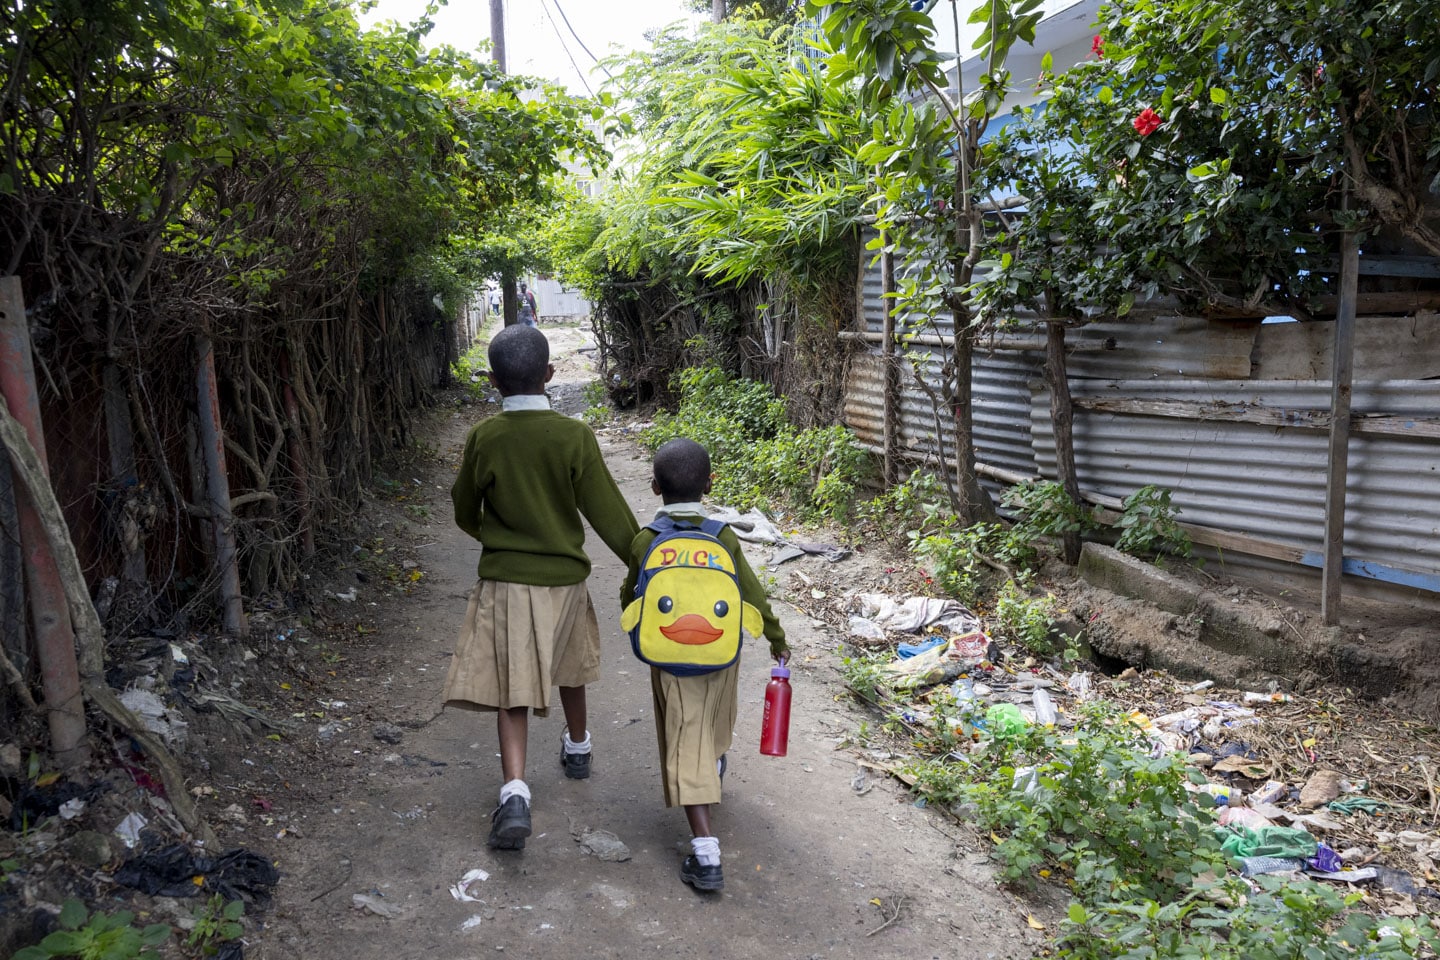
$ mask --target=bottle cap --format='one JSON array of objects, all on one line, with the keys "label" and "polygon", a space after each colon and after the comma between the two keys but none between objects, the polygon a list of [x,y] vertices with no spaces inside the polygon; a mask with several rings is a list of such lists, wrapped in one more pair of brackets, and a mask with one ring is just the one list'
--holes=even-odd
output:
[{"label": "bottle cap", "polygon": [[790,676],[790,671],[787,667],[781,666],[777,666],[771,669],[771,678],[783,678],[788,679]]}]

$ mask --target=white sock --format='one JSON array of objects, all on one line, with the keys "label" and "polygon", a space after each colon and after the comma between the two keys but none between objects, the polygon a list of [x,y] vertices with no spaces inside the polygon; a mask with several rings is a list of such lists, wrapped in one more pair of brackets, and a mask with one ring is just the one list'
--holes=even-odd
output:
[{"label": "white sock", "polygon": [[591,753],[591,738],[590,733],[587,729],[583,742],[576,742],[571,739],[567,730],[563,733],[564,741],[564,752],[568,755],[579,755]]},{"label": "white sock", "polygon": [[721,862],[718,838],[714,837],[694,837],[691,842],[692,846],[692,852],[701,865],[717,865]]},{"label": "white sock", "polygon": [[526,782],[521,779],[514,779],[505,783],[500,790],[499,802],[502,806],[507,800],[514,796],[522,796],[528,808],[531,801],[531,792]]}]

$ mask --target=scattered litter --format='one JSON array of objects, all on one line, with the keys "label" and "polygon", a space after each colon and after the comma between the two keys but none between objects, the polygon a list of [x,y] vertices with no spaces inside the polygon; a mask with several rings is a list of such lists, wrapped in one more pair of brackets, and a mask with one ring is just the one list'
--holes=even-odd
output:
[{"label": "scattered litter", "polygon": [[140,834],[149,821],[141,814],[133,811],[125,817],[114,829],[115,835],[124,843],[126,847],[132,849],[136,847],[140,840]]},{"label": "scattered litter", "polygon": [[1287,785],[1281,781],[1273,780],[1267,780],[1263,785],[1251,793],[1250,798],[1251,805],[1262,804],[1273,804],[1285,796],[1287,789]]},{"label": "scattered litter", "polygon": [[1092,691],[1092,675],[1078,670],[1066,680],[1066,687],[1078,699],[1082,701],[1088,699]]},{"label": "scattered litter", "polygon": [[1242,876],[1248,878],[1260,875],[1287,872],[1297,872],[1304,868],[1305,860],[1298,858],[1289,858],[1265,856],[1237,857]]},{"label": "scattered litter", "polygon": [[375,894],[352,894],[352,906],[356,909],[387,919],[399,919],[404,913],[399,906],[388,902]]},{"label": "scattered litter", "polygon": [[1038,725],[1047,727],[1054,726],[1058,720],[1058,714],[1053,700],[1046,689],[1037,687],[1033,692],[1032,699]]},{"label": "scattered litter", "polygon": [[1344,779],[1340,772],[1329,769],[1317,771],[1301,789],[1299,800],[1300,810],[1310,811],[1326,805],[1340,796],[1343,791]]},{"label": "scattered litter", "polygon": [[1345,815],[1352,815],[1358,812],[1373,814],[1389,806],[1385,802],[1363,796],[1348,796],[1331,801],[1327,806],[1328,810]]},{"label": "scattered litter", "polygon": [[1244,692],[1242,698],[1244,703],[1286,703],[1290,702],[1291,698],[1288,694],[1277,692],[1270,693]]},{"label": "scattered litter", "polygon": [[347,592],[342,593],[336,592],[331,594],[335,599],[350,603],[356,602],[358,595],[358,588],[352,585]]},{"label": "scattered litter", "polygon": [[900,602],[881,594],[860,594],[855,597],[854,614],[878,626],[883,630],[901,633],[913,633],[929,626],[951,634],[966,634],[978,631],[982,628],[979,618],[956,600],[914,596]]},{"label": "scattered litter", "polygon": [[1363,868],[1350,870],[1325,871],[1310,869],[1305,870],[1306,875],[1314,878],[1355,883],[1376,878],[1378,872],[1373,868]]},{"label": "scattered litter", "polygon": [[453,884],[449,889],[455,900],[462,902],[483,902],[481,898],[472,896],[470,892],[472,885],[480,883],[489,879],[488,872],[479,868],[475,868],[464,874],[457,883]]},{"label": "scattered litter", "polygon": [[1253,830],[1242,826],[1226,827],[1221,831],[1223,852],[1233,857],[1268,857],[1309,859],[1315,855],[1318,843],[1314,837],[1305,831],[1292,828],[1274,826]]},{"label": "scattered litter", "polygon": [[154,896],[187,897],[217,893],[229,900],[241,899],[263,906],[269,903],[271,889],[279,880],[279,873],[268,859],[245,849],[233,850],[217,858],[193,853],[184,844],[172,844],[161,848],[144,852],[126,861],[112,876],[116,882]]},{"label": "scattered litter", "polygon": [[484,915],[476,914],[463,921],[460,927],[461,931],[469,931],[481,925],[485,919]]},{"label": "scattered litter", "polygon": [[1343,867],[1343,861],[1339,854],[1323,842],[1318,842],[1315,856],[1307,860],[1308,866],[1312,869],[1321,873],[1334,873],[1340,871]]},{"label": "scattered litter", "polygon": [[941,636],[936,636],[912,643],[902,643],[897,646],[896,651],[897,658],[904,660],[912,658],[946,642],[945,638]]},{"label": "scattered litter", "polygon": [[59,807],[58,812],[60,817],[65,820],[73,820],[84,812],[86,805],[86,801],[79,798],[74,798],[63,803]]},{"label": "scattered litter", "polygon": [[869,792],[873,787],[869,780],[864,768],[858,768],[852,779],[851,788],[858,795],[863,795]]},{"label": "scattered litter", "polygon": [[161,736],[168,745],[183,742],[187,733],[187,724],[179,715],[169,708],[159,696],[150,691],[133,687],[120,694],[119,701],[135,715],[146,730]]}]

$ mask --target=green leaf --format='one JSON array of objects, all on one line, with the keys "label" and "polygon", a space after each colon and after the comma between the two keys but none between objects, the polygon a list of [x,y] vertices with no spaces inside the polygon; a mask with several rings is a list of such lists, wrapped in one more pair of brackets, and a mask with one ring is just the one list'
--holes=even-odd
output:
[{"label": "green leaf", "polygon": [[84,925],[89,915],[87,908],[80,900],[71,898],[66,900],[62,906],[58,919],[61,927],[67,930],[76,930]]},{"label": "green leaf", "polygon": [[1114,91],[1108,86],[1102,86],[1098,92],[1097,97],[1100,102],[1107,105],[1113,101],[1114,95]]},{"label": "green leaf", "polygon": [[1068,918],[1070,922],[1077,925],[1084,924],[1088,918],[1088,914],[1084,906],[1077,902],[1072,902],[1069,906],[1067,913]]},{"label": "green leaf", "polygon": [[244,901],[239,899],[228,902],[225,906],[223,913],[224,918],[228,920],[239,920],[243,915],[245,906]]},{"label": "green leaf", "polygon": [[1229,99],[1228,92],[1221,88],[1212,87],[1209,91],[1209,98],[1212,103],[1222,105],[1227,103]]},{"label": "green leaf", "polygon": [[1052,52],[1047,51],[1043,56],[1041,60],[1041,68],[1042,74],[1053,73],[1053,63],[1054,61]]}]

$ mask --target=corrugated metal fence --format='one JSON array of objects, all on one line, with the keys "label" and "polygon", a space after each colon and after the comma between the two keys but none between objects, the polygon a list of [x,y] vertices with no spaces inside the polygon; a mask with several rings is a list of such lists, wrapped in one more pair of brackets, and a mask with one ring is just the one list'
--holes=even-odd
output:
[{"label": "corrugated metal fence", "polygon": [[[1303,378],[1328,367],[1328,324],[1266,324],[1174,316],[1089,325],[1070,333],[1067,372],[1075,405],[1074,442],[1081,490],[1119,499],[1151,483],[1170,489],[1184,521],[1295,547],[1313,567],[1323,546],[1329,380]],[[1346,572],[1385,568],[1381,578],[1432,591],[1440,589],[1440,379],[1440,361],[1427,347],[1440,337],[1440,314],[1361,318],[1358,323],[1345,536]],[[973,363],[975,442],[980,462],[1018,474],[1054,478],[1056,454],[1043,368],[1043,335],[1030,348],[978,352]],[[905,347],[910,360],[902,359],[898,449],[914,461],[937,464],[937,426],[948,457],[952,431],[916,381],[915,369],[938,391],[950,325],[946,322],[937,336]],[[883,445],[883,360],[880,346],[873,342],[852,363],[846,386],[845,417],[862,442],[878,451]],[[884,324],[879,263],[864,268],[860,289],[865,336],[875,341]]]}]

